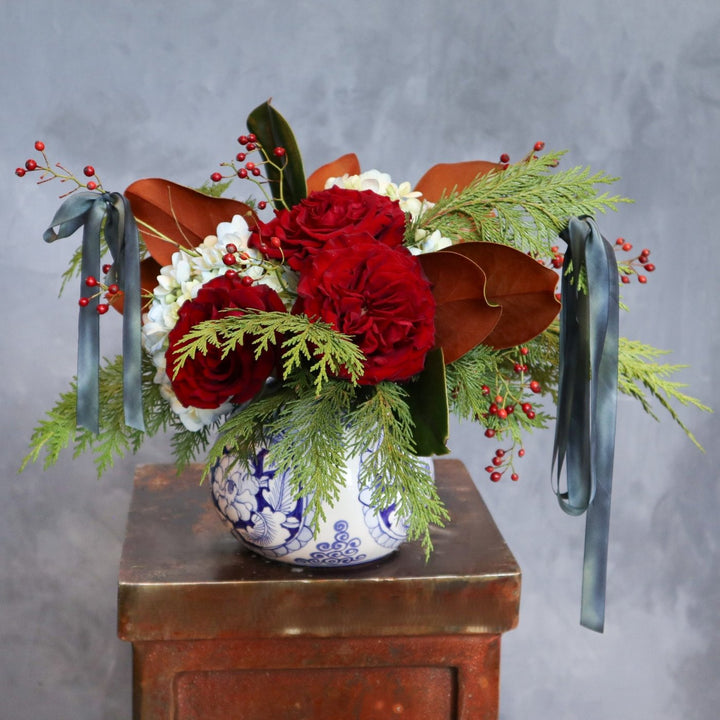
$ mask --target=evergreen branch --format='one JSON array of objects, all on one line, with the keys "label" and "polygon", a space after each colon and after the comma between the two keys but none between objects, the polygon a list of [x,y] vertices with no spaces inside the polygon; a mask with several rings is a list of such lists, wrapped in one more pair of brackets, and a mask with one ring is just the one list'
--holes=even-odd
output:
[{"label": "evergreen branch", "polygon": [[256,359],[272,345],[281,345],[283,366],[283,379],[287,379],[295,370],[304,366],[307,361],[315,359],[309,369],[314,378],[315,389],[318,393],[331,375],[336,375],[343,367],[349,375],[351,382],[356,383],[363,373],[363,354],[347,335],[338,332],[326,323],[313,321],[306,316],[279,312],[250,311],[240,316],[229,316],[199,323],[184,336],[176,351],[176,372],[198,353],[204,354],[212,344],[221,349],[224,357],[243,344],[247,336],[251,336]]},{"label": "evergreen branch", "polygon": [[408,539],[420,539],[427,558],[433,549],[429,531],[429,525],[443,526],[449,515],[437,493],[437,489],[423,459],[414,456],[413,422],[403,388],[396,383],[382,382],[374,387],[374,391],[368,400],[358,405],[351,413],[349,427],[351,452],[363,455],[360,472],[360,485],[372,491],[371,503],[384,510],[395,504],[397,514],[408,526]]},{"label": "evergreen branch", "polygon": [[417,226],[430,233],[436,230],[456,242],[479,240],[510,245],[520,250],[539,256],[547,255],[558,234],[565,226],[570,216],[591,215],[617,209],[618,203],[631,202],[620,196],[597,192],[597,185],[610,184],[618,180],[601,172],[590,174],[589,168],[574,168],[562,171],[551,172],[565,152],[555,152],[508,167],[505,171],[492,172],[479,177],[460,192],[455,191],[444,197],[417,220]]},{"label": "evergreen branch", "polygon": [[685,407],[694,407],[704,412],[713,412],[711,408],[697,399],[681,391],[688,384],[667,379],[688,366],[684,365],[659,363],[657,359],[670,353],[636,341],[620,337],[619,358],[619,374],[618,387],[621,392],[640,401],[643,409],[655,419],[658,420],[651,406],[650,399],[643,391],[641,387],[664,408],[698,448],[704,450],[689,428],[683,423],[672,403],[676,402]]}]

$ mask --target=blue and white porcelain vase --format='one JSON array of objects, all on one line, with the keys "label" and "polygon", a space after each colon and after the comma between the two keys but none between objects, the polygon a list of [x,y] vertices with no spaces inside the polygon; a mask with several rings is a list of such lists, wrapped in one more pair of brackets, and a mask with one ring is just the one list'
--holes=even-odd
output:
[{"label": "blue and white porcelain vase", "polygon": [[[267,460],[268,448],[260,448],[250,463],[250,472],[228,454],[218,459],[211,472],[211,491],[215,506],[235,537],[254,552],[276,561],[305,567],[343,567],[372,562],[393,553],[407,538],[407,526],[397,515],[393,507],[380,511],[370,504],[371,489],[359,487],[358,478],[364,454],[346,457],[345,481],[336,503],[325,509],[326,520],[320,522],[315,537],[313,532],[314,518],[307,514],[307,497],[294,498],[290,487],[289,472],[281,473]],[[425,458],[429,471],[433,475],[433,460]]]}]

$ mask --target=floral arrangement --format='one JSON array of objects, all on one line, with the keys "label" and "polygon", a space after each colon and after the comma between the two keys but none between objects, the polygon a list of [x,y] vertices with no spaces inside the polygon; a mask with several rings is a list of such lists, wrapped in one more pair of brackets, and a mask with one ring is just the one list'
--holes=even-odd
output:
[{"label": "floral arrangement", "polygon": [[[448,413],[476,423],[499,447],[489,453],[489,480],[518,479],[524,434],[552,419],[538,398],[544,394],[556,402],[564,384],[558,283],[561,278],[581,297],[588,292],[590,276],[577,251],[574,264],[559,247],[559,235],[567,239],[568,220],[607,212],[626,200],[602,190],[616,179],[584,168],[558,169],[563,152],[545,152],[541,141],[520,162],[466,162],[435,165],[414,187],[375,170],[362,172],[356,157],[348,154],[306,176],[296,141],[285,119],[267,102],[251,113],[239,153],[197,191],[159,178],[136,181],[121,195],[105,191],[93,167],[86,167],[82,179],[49,162],[42,142],[35,143],[42,160],[28,160],[16,174],[39,173],[41,182],[57,179],[72,186],[44,238],[50,242],[84,226],[84,238],[63,280],[81,274],[81,354],[84,316],[91,328],[111,306],[124,311],[124,355],[102,363],[94,381],[79,364],[78,379],[35,430],[26,464],[44,454],[48,466],[66,446],[95,451],[99,473],[126,451],[135,451],[146,437],[169,429],[178,467],[204,454],[208,469],[228,447],[242,462],[265,437],[276,437],[274,462],[293,471],[296,492],[309,493],[318,513],[336,496],[346,449],[374,448],[365,473],[383,505],[393,505],[430,552],[429,527],[448,518],[420,457],[447,453]],[[669,378],[678,367],[660,363],[661,350],[620,338],[616,357],[618,390],[639,399],[649,412],[653,396],[680,422],[672,401],[707,409]],[[642,285],[654,268],[648,248],[637,252],[621,237],[611,253],[615,290],[634,280]],[[224,196],[237,178],[253,183],[255,198],[241,202]],[[98,332],[88,329],[96,352]]]}]

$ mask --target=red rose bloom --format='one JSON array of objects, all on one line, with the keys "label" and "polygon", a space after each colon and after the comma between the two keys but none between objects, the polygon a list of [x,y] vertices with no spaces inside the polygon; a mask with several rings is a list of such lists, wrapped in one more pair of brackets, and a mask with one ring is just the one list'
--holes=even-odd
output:
[{"label": "red rose bloom", "polygon": [[[282,259],[293,269],[297,271],[330,240],[352,233],[365,232],[377,240],[391,247],[398,247],[402,245],[405,229],[405,215],[397,202],[369,190],[362,191],[333,187],[327,190],[312,193],[305,199],[290,209],[277,212],[276,217],[268,223],[261,223],[248,242],[270,258]],[[279,247],[275,247],[273,238],[279,239]]]},{"label": "red rose bloom", "polygon": [[255,360],[253,348],[250,344],[239,346],[224,358],[220,349],[209,345],[206,355],[196,354],[193,360],[187,360],[175,375],[175,358],[174,351],[183,338],[194,326],[203,321],[232,315],[241,316],[248,308],[271,311],[286,311],[282,301],[274,290],[265,285],[256,285],[245,287],[238,276],[221,275],[207,282],[199,291],[195,299],[187,301],[180,307],[178,321],[168,335],[169,345],[166,355],[167,372],[176,396],[183,405],[206,409],[216,409],[229,400],[235,403],[245,402],[258,393],[277,365],[277,352],[271,347]]},{"label": "red rose bloom", "polygon": [[327,322],[339,331],[350,336],[366,356],[365,371],[359,382],[365,386],[385,381],[406,380],[423,369],[426,354],[434,346],[434,326],[435,302],[429,282],[424,275],[419,262],[404,248],[392,248],[374,239],[369,233],[332,239],[315,255],[302,272],[298,287],[298,300],[292,311]]}]

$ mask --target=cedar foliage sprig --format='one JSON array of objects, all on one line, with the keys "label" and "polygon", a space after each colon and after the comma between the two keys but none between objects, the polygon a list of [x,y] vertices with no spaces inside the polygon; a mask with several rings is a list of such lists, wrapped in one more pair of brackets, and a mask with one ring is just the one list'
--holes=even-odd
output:
[{"label": "cedar foliage sprig", "polygon": [[[662,350],[642,343],[638,341],[620,338],[619,357],[619,376],[618,387],[621,392],[639,401],[645,411],[655,419],[659,420],[652,407],[650,398],[654,398],[671,416],[676,423],[683,429],[689,438],[700,450],[705,451],[689,428],[684,424],[672,403],[676,402],[685,407],[691,406],[705,412],[712,412],[711,408],[695,398],[686,394],[681,390],[688,384],[668,379],[673,375],[688,366],[680,364],[657,363],[658,358],[668,355],[669,351]],[[650,397],[643,392],[643,386]]]},{"label": "cedar foliage sprig", "polygon": [[536,256],[547,256],[559,233],[565,226],[569,216],[593,215],[617,209],[617,205],[631,201],[621,196],[597,191],[596,185],[610,185],[618,179],[601,172],[591,173],[589,168],[576,167],[566,170],[554,171],[565,151],[554,151],[479,177],[461,192],[453,191],[428,209],[408,235],[411,239],[418,227],[431,233],[436,230],[455,242],[477,240],[506,244]]},{"label": "cedar foliage sprig", "polygon": [[198,323],[183,337],[176,350],[176,372],[197,354],[206,354],[211,345],[221,348],[224,358],[245,342],[247,336],[251,336],[256,359],[272,345],[279,344],[282,350],[283,379],[287,379],[294,371],[310,363],[308,369],[314,380],[315,391],[319,392],[332,376],[337,375],[342,368],[347,372],[351,383],[355,384],[363,372],[364,355],[348,336],[336,331],[327,323],[312,320],[306,316],[274,311],[249,311],[241,316],[229,316]]},{"label": "cedar foliage sprig", "polygon": [[450,517],[438,495],[436,486],[423,460],[414,455],[413,420],[406,399],[406,391],[398,383],[382,382],[375,386],[369,398],[355,407],[351,413],[350,432],[350,447],[353,453],[360,453],[371,447],[371,452],[363,456],[359,479],[361,486],[372,490],[371,502],[381,509],[386,509],[394,504],[397,514],[408,525],[408,539],[413,540],[419,539],[427,558],[433,550],[429,530],[430,525],[442,527]]}]

